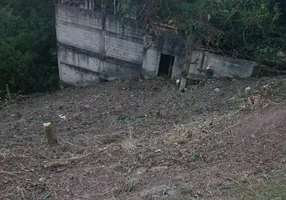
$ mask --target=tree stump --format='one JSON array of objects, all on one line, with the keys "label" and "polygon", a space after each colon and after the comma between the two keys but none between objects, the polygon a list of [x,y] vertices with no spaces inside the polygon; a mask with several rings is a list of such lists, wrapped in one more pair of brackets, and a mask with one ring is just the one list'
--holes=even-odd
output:
[{"label": "tree stump", "polygon": [[251,93],[251,87],[247,87],[246,89],[245,87],[245,98],[248,99],[246,98],[250,97]]},{"label": "tree stump", "polygon": [[46,123],[43,124],[46,137],[49,145],[52,145],[50,146],[54,145],[58,144],[58,143],[54,135],[53,130],[52,123],[50,122]]}]

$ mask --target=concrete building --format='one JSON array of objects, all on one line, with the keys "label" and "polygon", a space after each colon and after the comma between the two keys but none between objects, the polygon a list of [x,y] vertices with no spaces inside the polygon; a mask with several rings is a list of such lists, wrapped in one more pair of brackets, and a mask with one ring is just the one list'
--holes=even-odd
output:
[{"label": "concrete building", "polygon": [[[176,34],[170,34],[166,27],[157,25],[160,35],[159,39],[151,36],[141,27],[139,22],[135,19],[136,13],[131,13],[129,17],[122,19],[114,14],[116,10],[112,10],[107,13],[102,13],[98,8],[100,1],[94,0],[79,0],[72,2],[68,0],[62,0],[56,6],[56,28],[58,47],[58,61],[60,80],[65,83],[72,84],[88,84],[102,80],[111,80],[138,76],[142,74],[149,77],[164,76],[172,79],[180,77],[182,71],[185,52],[185,40]],[[197,68],[204,68],[208,65],[213,65],[214,69],[226,73],[235,74],[242,77],[249,77],[252,73],[254,63],[240,60],[226,59],[221,56],[210,54],[206,56],[204,52],[194,52],[193,57],[194,63],[190,65],[189,78],[196,79],[202,78],[203,74],[198,71]]]}]

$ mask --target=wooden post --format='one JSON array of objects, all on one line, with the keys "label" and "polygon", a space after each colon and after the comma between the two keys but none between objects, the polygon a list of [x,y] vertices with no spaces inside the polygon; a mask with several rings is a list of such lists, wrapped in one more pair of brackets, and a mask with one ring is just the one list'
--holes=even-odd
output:
[{"label": "wooden post", "polygon": [[246,98],[250,97],[251,93],[251,87],[247,87],[246,89],[245,87],[245,98],[248,99]]},{"label": "wooden post", "polygon": [[50,122],[46,123],[43,124],[45,132],[46,137],[49,145],[54,145],[58,144],[58,143],[53,133],[52,123]]},{"label": "wooden post", "polygon": [[10,85],[6,84],[6,89],[8,98],[11,103],[12,100],[10,92],[9,86]]}]

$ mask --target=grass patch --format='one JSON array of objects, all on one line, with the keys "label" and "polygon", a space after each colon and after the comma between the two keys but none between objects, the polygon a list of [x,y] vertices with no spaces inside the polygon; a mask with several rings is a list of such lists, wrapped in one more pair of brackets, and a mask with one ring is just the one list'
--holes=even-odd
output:
[{"label": "grass patch", "polygon": [[253,189],[256,193],[256,197],[262,200],[275,199],[281,199],[286,200],[286,181],[281,182],[271,181],[267,181],[262,184],[258,186]]},{"label": "grass patch", "polygon": [[286,181],[279,181],[269,180],[258,184],[250,185],[246,186],[242,185],[234,185],[228,189],[228,192],[224,195],[241,200],[286,200]]}]

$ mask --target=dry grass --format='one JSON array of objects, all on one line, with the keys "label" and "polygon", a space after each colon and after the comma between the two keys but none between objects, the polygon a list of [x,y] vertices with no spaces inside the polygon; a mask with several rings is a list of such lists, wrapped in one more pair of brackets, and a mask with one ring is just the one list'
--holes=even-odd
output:
[{"label": "dry grass", "polygon": [[[263,176],[259,176],[263,181],[258,184],[252,184],[257,177],[242,176],[240,169],[253,169],[251,165],[240,163],[238,167],[228,166],[234,160],[240,158],[233,153],[231,158],[226,155],[227,148],[234,138],[226,137],[226,133],[230,133],[242,125],[247,117],[251,118],[251,113],[281,105],[273,102],[281,102],[284,97],[280,95],[261,96],[258,101],[242,101],[241,96],[246,85],[253,84],[252,88],[261,88],[265,83],[258,84],[254,81],[240,84],[215,82],[203,87],[192,86],[189,93],[180,94],[172,83],[156,81],[146,82],[142,81],[140,85],[133,84],[132,89],[127,90],[129,83],[121,82],[83,89],[70,89],[51,95],[41,96],[13,104],[8,104],[1,106],[0,115],[3,119],[0,123],[2,129],[0,133],[0,199],[127,199],[179,199],[190,199],[196,197],[200,199],[207,199],[213,197],[222,198],[246,198],[238,191],[248,191],[249,197],[258,198],[257,194],[267,197],[271,196],[285,198],[283,183],[278,177],[265,181]],[[55,125],[55,132],[59,145],[54,147],[48,147],[42,126],[43,122],[53,121]],[[217,94],[212,91],[216,86],[222,89],[222,94]],[[227,186],[231,186],[227,193],[222,188]],[[274,93],[271,89],[267,89],[267,94]],[[228,174],[221,173],[223,168]],[[206,104],[207,110],[201,110]],[[128,116],[121,119],[117,116]],[[67,118],[60,118],[63,114]],[[283,165],[276,169],[281,170]],[[233,101],[234,95],[237,100]]]}]

